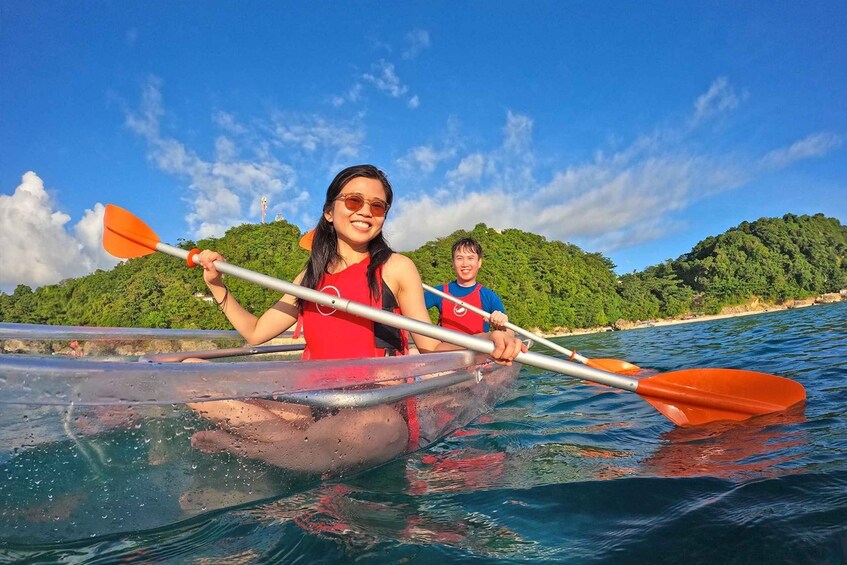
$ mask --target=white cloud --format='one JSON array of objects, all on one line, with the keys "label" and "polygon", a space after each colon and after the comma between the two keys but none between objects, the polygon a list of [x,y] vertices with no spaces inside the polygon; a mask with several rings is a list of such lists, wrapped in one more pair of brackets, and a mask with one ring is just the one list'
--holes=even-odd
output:
[{"label": "white cloud", "polygon": [[484,155],[480,153],[475,153],[462,159],[456,168],[450,171],[445,175],[449,183],[463,185],[468,182],[472,182],[480,180],[483,176],[486,160]]},{"label": "white cloud", "polygon": [[102,245],[103,231],[103,222],[105,210],[105,206],[99,202],[95,204],[93,209],[86,209],[81,220],[74,226],[74,234],[82,246],[83,253],[90,258],[93,268],[109,268],[118,262],[113,256],[106,252]]},{"label": "white cloud", "polygon": [[697,98],[694,104],[694,113],[691,121],[696,124],[705,119],[733,109],[737,108],[742,98],[736,92],[726,77],[720,77],[712,82],[708,91]]},{"label": "white cloud", "polygon": [[[664,127],[638,137],[627,146],[615,140],[616,151],[596,150],[593,159],[560,167],[545,161],[547,181],[538,181],[537,159],[532,147],[534,122],[530,116],[508,111],[504,122],[502,144],[487,151],[471,148],[463,155],[455,144],[452,154],[434,151],[432,144],[416,148],[401,161],[406,166],[413,164],[430,174],[440,165],[456,159],[458,163],[444,173],[441,186],[429,187],[424,195],[414,195],[409,204],[397,202],[386,228],[393,244],[404,250],[414,249],[424,242],[482,223],[497,229],[516,228],[544,235],[550,239],[574,242],[593,251],[610,252],[656,240],[685,228],[678,215],[701,199],[742,187],[764,171],[783,168],[802,160],[826,155],[844,144],[844,137],[833,133],[814,133],[786,147],[766,152],[760,159],[747,159],[734,153],[704,150],[703,132],[691,127],[694,123],[736,109],[747,95],[738,93],[723,76],[713,82],[707,92],[696,98],[693,116],[676,127]],[[471,192],[465,185],[475,183]]]},{"label": "white cloud", "polygon": [[330,102],[334,107],[339,107],[348,102],[358,102],[361,98],[361,93],[363,88],[362,84],[357,82],[351,87],[348,90],[345,94],[330,96]]},{"label": "white cloud", "polygon": [[492,227],[514,227],[514,202],[511,195],[490,191],[469,193],[459,199],[447,203],[443,197],[420,196],[414,199],[406,199],[392,210],[390,220],[386,225],[386,235],[392,246],[399,250],[411,250],[436,237],[442,237],[459,229],[469,229],[481,221]]},{"label": "white cloud", "polygon": [[[687,206],[701,196],[696,189],[714,165],[694,159],[669,158],[650,158],[618,166],[607,166],[590,163],[558,173],[548,185],[516,189],[495,187],[462,195],[457,192],[440,192],[434,197],[417,198],[410,206],[397,206],[390,223],[391,242],[401,249],[412,249],[429,240],[481,222],[498,229],[515,228],[541,234],[551,239],[566,241],[582,240],[592,250],[609,251],[642,243],[665,235],[670,227],[676,228],[676,224],[663,223],[660,219]],[[482,169],[478,159],[473,159],[474,166],[467,169],[478,172]]]},{"label": "white cloud", "polygon": [[212,114],[213,122],[219,127],[225,131],[232,134],[242,135],[248,133],[247,128],[237,122],[235,118],[232,114],[222,111],[217,111]]},{"label": "white cloud", "polygon": [[138,112],[134,113],[129,112],[126,116],[126,124],[131,130],[140,135],[149,141],[154,142],[159,138],[159,120],[163,114],[161,91],[162,81],[156,77],[150,77],[142,87],[142,94],[140,106]]},{"label": "white cloud", "polygon": [[784,168],[799,160],[822,156],[842,145],[844,137],[830,133],[817,133],[808,136],[794,143],[788,147],[776,149],[771,151],[761,158],[760,165],[765,169],[775,170]]},{"label": "white cloud", "polygon": [[[459,158],[459,163],[444,175],[445,187],[411,199],[413,204],[396,204],[386,228],[392,244],[403,250],[413,249],[429,240],[482,223],[497,229],[514,228],[541,234],[550,239],[577,242],[588,249],[606,252],[655,240],[680,229],[680,223],[673,215],[702,198],[743,185],[752,173],[728,157],[693,154],[686,150],[684,141],[676,131],[664,131],[637,138],[632,144],[610,154],[598,150],[593,160],[553,170],[551,180],[545,184],[534,180],[536,159],[531,149],[533,119],[508,111],[503,129],[503,147],[486,152],[475,151]],[[466,191],[465,183],[477,183],[473,191]]]},{"label": "white cloud", "polygon": [[[691,190],[698,171],[703,172],[704,167],[692,158],[669,157],[649,157],[617,166],[599,165],[591,163],[569,169],[537,192],[531,205],[534,213],[526,221],[538,231],[556,239],[569,240],[576,238],[603,240],[608,233],[620,230],[636,233],[645,219],[650,223],[668,213],[685,207],[695,196]],[[642,241],[631,241],[634,245]]]},{"label": "white cloud", "polygon": [[[691,123],[735,109],[743,99],[725,78],[719,78],[694,102],[694,114],[674,127],[665,127],[637,137],[627,145],[618,138],[582,162],[558,164],[547,158],[537,159],[533,145],[535,122],[530,115],[507,111],[501,131],[503,137],[486,149],[467,145],[468,136],[459,135],[454,119],[449,120],[443,139],[412,147],[395,162],[402,172],[426,181],[403,184],[421,187],[418,194],[405,193],[392,210],[385,230],[393,245],[402,250],[410,250],[431,239],[484,222],[494,228],[518,228],[558,240],[571,241],[592,251],[608,252],[655,240],[681,229],[679,214],[697,201],[744,185],[764,170],[784,167],[798,160],[822,155],[841,145],[843,138],[820,132],[754,160],[702,148],[717,145],[701,138],[715,133],[706,128],[693,128]],[[309,194],[298,188],[293,169],[274,158],[273,150],[282,150],[302,166],[306,160],[323,174],[334,173],[365,149],[364,113],[347,122],[336,122],[314,115],[276,113],[260,127],[264,137],[236,123],[227,113],[219,112],[214,119],[226,133],[216,139],[214,160],[205,161],[178,141],[161,135],[159,123],[163,114],[158,82],[150,83],[138,111],[127,118],[128,125],[148,141],[150,158],[161,170],[184,176],[189,180],[190,223],[198,237],[219,234],[245,216],[244,209],[257,216],[260,195],[275,203],[285,200],[285,217],[297,217],[304,226],[315,221],[301,209]],[[371,83],[393,96],[406,91],[389,64],[383,62],[380,73],[370,75]],[[239,154],[239,147],[254,147],[255,155],[248,159]],[[274,204],[270,212],[283,213],[282,204]]]},{"label": "white cloud", "polygon": [[398,98],[402,96],[408,91],[408,87],[402,84],[399,78],[396,74],[394,65],[383,60],[379,63],[373,65],[373,72],[364,74],[362,79],[371,84],[381,91],[392,97]]},{"label": "white cloud", "polygon": [[408,45],[407,49],[403,53],[403,58],[408,59],[413,59],[425,49],[429,48],[430,42],[429,33],[424,30],[415,30],[407,34],[406,38]]},{"label": "white cloud", "polygon": [[308,153],[312,153],[320,149],[326,148],[340,158],[348,159],[358,155],[365,136],[364,131],[360,128],[347,124],[341,124],[333,123],[319,116],[299,116],[279,113],[272,118],[275,141],[287,145],[292,145]]},{"label": "white cloud", "polygon": [[398,166],[407,171],[413,172],[432,173],[440,163],[454,156],[456,150],[452,148],[436,149],[431,145],[424,145],[411,148],[404,156],[397,160]]},{"label": "white cloud", "polygon": [[10,292],[20,283],[33,287],[56,283],[64,279],[84,275],[98,268],[112,268],[119,260],[110,256],[102,249],[102,222],[104,207],[98,202],[93,209],[86,210],[83,217],[73,229],[72,235],[65,226],[72,220],[69,215],[55,208],[55,204],[46,190],[42,180],[36,173],[29,171],[22,176],[22,181],[12,195],[0,195],[0,247],[3,259],[3,267],[0,271],[0,290]]},{"label": "white cloud", "polygon": [[508,110],[506,123],[504,127],[504,131],[505,137],[504,142],[504,146],[507,150],[518,151],[524,151],[528,149],[531,140],[533,127],[533,120],[527,116],[513,113]]},{"label": "white cloud", "polygon": [[[185,217],[193,238],[218,237],[234,225],[257,220],[261,215],[261,197],[268,198],[268,213],[270,217],[300,218],[309,199],[309,193],[298,186],[299,180],[294,168],[278,159],[276,151],[309,170],[308,175],[323,179],[325,172],[334,172],[347,165],[359,155],[365,136],[358,116],[345,122],[334,122],[321,116],[275,111],[266,119],[241,122],[225,110],[212,113],[212,123],[224,132],[214,140],[214,155],[208,160],[178,140],[162,132],[161,121],[165,114],[159,79],[151,78],[143,87],[142,98],[137,110],[127,113],[126,125],[147,142],[149,160],[160,170],[184,179],[187,190],[183,198],[189,209]],[[249,148],[250,153],[246,156],[244,148]]]},{"label": "white cloud", "polygon": [[[401,98],[406,96],[409,91],[409,87],[403,83],[397,74],[394,64],[381,59],[379,62],[371,65],[371,71],[365,73],[358,77],[346,93],[329,96],[328,100],[331,105],[337,108],[349,102],[358,102],[362,100],[362,93],[364,86],[368,84],[374,87],[379,91],[393,98]],[[413,94],[406,99],[407,108],[416,109],[420,106],[420,99],[418,95]],[[408,54],[412,53],[411,49],[404,54],[404,58],[412,58]],[[414,53],[416,55],[420,48],[419,43],[417,49]],[[428,35],[426,40],[428,45]]]},{"label": "white cloud", "polygon": [[[148,144],[148,158],[161,170],[185,178],[188,182],[189,193],[185,198],[191,209],[185,217],[195,238],[221,236],[228,228],[245,222],[257,216],[262,195],[270,198],[295,189],[296,175],[291,167],[280,162],[267,150],[268,142],[251,143],[247,144],[256,148],[254,157],[247,159],[241,158],[237,143],[225,136],[219,136],[215,143],[215,159],[207,162],[176,139],[166,137],[161,133],[160,120],[164,113],[161,92],[161,81],[154,78],[145,83],[139,110],[127,114],[126,123],[131,130],[144,138]],[[237,123],[232,116],[224,112],[215,112],[212,120],[231,134],[249,136],[249,130]],[[299,201],[293,198],[290,205],[293,213]]]}]

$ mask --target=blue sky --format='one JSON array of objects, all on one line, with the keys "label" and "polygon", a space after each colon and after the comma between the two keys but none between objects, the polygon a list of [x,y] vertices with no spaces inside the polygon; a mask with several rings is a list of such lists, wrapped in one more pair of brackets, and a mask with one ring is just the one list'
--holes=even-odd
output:
[{"label": "blue sky", "polygon": [[73,2],[0,0],[0,290],[9,291],[21,283],[35,287],[116,264],[98,248],[103,204],[114,203],[133,211],[167,242],[222,234],[230,225],[260,221],[260,198],[268,197],[268,220],[280,215],[305,230],[315,225],[328,181],[344,166],[370,161],[388,173],[397,194],[385,231],[394,247],[402,251],[481,222],[496,228],[519,228],[610,256],[622,274],[680,256],[702,239],[759,217],[821,212],[847,223],[847,8],[844,1],[796,2],[357,2]]}]

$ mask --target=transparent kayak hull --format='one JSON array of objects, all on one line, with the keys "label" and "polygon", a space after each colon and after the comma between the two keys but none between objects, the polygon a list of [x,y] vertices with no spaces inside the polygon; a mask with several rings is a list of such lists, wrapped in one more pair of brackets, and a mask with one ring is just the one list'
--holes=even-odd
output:
[{"label": "transparent kayak hull", "polygon": [[251,397],[263,397],[352,386],[434,374],[468,367],[482,362],[484,356],[466,351],[369,359],[321,361],[245,361],[201,364],[98,360],[58,356],[0,355],[0,404],[57,405],[167,404]]},{"label": "transparent kayak hull", "polygon": [[519,366],[502,367],[486,361],[485,356],[462,352],[375,359],[313,362],[288,361],[187,364],[174,363],[95,361],[87,359],[0,355],[0,545],[9,549],[165,527],[211,511],[292,494],[328,477],[303,473],[228,454],[206,454],[191,447],[192,434],[216,427],[188,407],[185,403],[251,397],[268,397],[313,406],[321,410],[359,410],[378,405],[399,406],[414,398],[420,434],[419,443],[408,447],[405,453],[426,447],[488,411],[504,397],[518,374]]}]

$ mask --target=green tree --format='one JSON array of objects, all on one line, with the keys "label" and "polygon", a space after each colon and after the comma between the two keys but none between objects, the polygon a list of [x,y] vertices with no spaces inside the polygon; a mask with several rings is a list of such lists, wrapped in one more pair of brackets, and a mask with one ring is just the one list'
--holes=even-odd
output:
[{"label": "green tree", "polygon": [[[587,253],[575,246],[514,229],[498,231],[481,224],[429,242],[407,254],[418,265],[423,281],[435,286],[453,279],[451,248],[456,239],[470,235],[482,243],[486,255],[479,280],[500,295],[513,324],[544,329],[563,327],[577,328],[611,324],[619,318],[639,320],[678,315],[693,309],[714,312],[727,305],[738,304],[755,297],[779,302],[847,288],[847,228],[833,218],[787,214],[781,218],[766,218],[742,223],[724,233],[704,239],[679,258],[646,268],[643,272],[615,277],[612,261],[598,253]],[[188,269],[173,257],[155,254],[122,262],[110,271],[99,270],[87,276],[33,289],[20,284],[11,295],[0,293],[0,321],[72,325],[226,329],[231,326],[216,306],[201,299],[208,294],[199,269]],[[296,226],[281,221],[261,225],[247,224],[231,228],[223,237],[198,241],[197,247],[217,249],[232,263],[285,280],[292,280],[304,267],[309,254],[297,245],[301,234]],[[278,293],[229,277],[226,282],[234,296],[250,311],[261,313],[279,299]],[[195,246],[191,240],[178,243],[186,250]]]}]

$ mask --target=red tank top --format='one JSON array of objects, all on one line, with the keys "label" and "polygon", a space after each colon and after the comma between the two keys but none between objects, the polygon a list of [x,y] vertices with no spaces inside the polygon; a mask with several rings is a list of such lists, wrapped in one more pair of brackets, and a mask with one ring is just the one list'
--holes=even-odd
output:
[{"label": "red tank top", "polygon": [[[402,355],[408,354],[408,336],[406,332],[387,327],[353,315],[311,302],[305,302],[302,317],[303,334],[307,343],[302,358],[317,360],[364,358],[385,356],[387,351]],[[335,274],[324,274],[317,286],[318,290],[363,304],[400,313],[394,296],[382,280],[382,267],[378,269],[376,275],[380,285],[380,296],[372,298],[367,281],[367,271],[371,258],[366,259]],[[409,428],[408,444],[410,451],[419,448],[419,430],[415,397],[410,397],[400,402],[399,409]]]},{"label": "red tank top", "polygon": [[[444,299],[442,302],[441,314],[439,324],[446,328],[470,334],[476,334],[484,331],[484,327],[485,319],[480,315],[470,311],[464,307]],[[467,304],[482,309],[482,304],[480,290],[482,285],[478,282],[472,292],[460,299]],[[449,294],[449,284],[443,285],[443,292]]]},{"label": "red tank top", "polygon": [[[386,355],[386,350],[378,346],[375,334],[375,325],[372,321],[311,302],[305,302],[302,317],[303,333],[307,345],[303,355],[303,359],[319,360],[324,359],[342,359],[380,357]],[[372,297],[367,283],[367,270],[370,263],[370,257],[333,274],[324,274],[317,286],[319,291],[376,308],[383,308],[383,296]],[[382,291],[382,268],[376,273]],[[403,345],[405,350],[406,342],[404,334]]]}]

